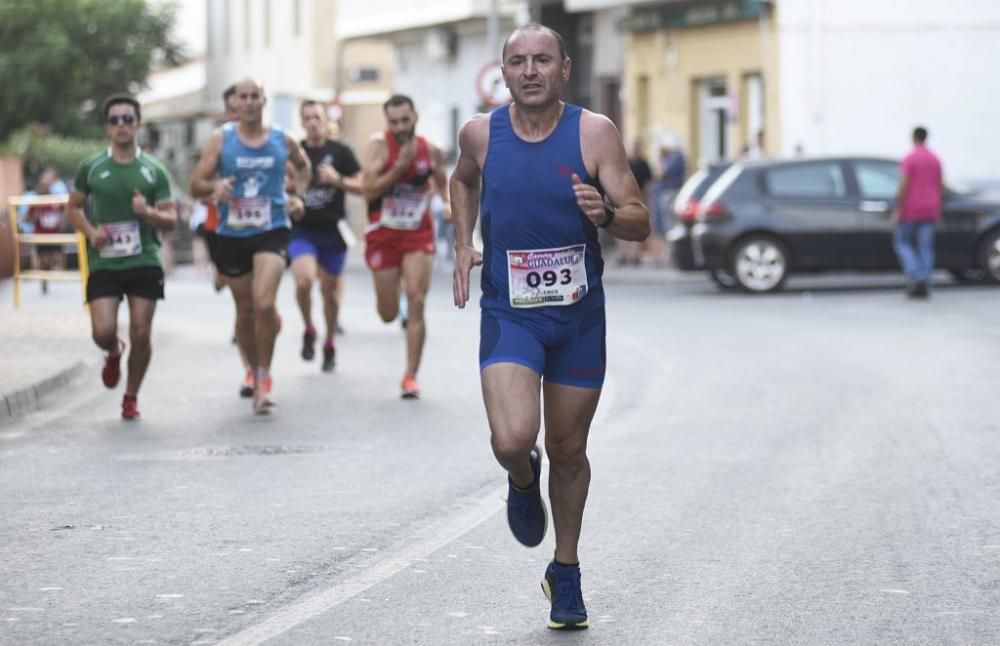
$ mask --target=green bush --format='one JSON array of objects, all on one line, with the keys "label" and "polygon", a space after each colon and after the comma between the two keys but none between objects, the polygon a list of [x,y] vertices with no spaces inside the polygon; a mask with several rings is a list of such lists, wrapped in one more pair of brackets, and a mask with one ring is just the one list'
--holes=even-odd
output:
[{"label": "green bush", "polygon": [[30,174],[49,165],[55,166],[63,178],[73,178],[80,163],[86,158],[106,148],[108,142],[101,140],[77,139],[48,134],[39,134],[29,127],[16,131],[4,142],[0,144],[0,153],[20,156],[24,161],[26,169]]}]

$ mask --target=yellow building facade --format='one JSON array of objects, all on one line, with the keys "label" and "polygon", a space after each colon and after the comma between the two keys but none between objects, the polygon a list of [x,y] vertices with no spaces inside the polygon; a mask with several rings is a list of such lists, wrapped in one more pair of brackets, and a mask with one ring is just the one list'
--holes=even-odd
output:
[{"label": "yellow building facade", "polygon": [[760,156],[778,151],[780,145],[777,42],[769,4],[757,2],[724,2],[720,3],[699,3],[678,9],[676,5],[647,8],[634,12],[618,26],[624,31],[625,133],[629,140],[642,139],[647,155],[654,158],[662,145],[680,146],[690,161],[689,172],[699,162],[730,160],[743,156]]}]

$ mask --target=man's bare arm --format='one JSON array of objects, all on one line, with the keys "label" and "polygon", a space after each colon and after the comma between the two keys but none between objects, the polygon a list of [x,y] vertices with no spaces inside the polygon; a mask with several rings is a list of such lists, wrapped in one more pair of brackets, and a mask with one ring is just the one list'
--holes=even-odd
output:
[{"label": "man's bare arm", "polygon": [[[650,217],[641,192],[627,162],[627,155],[616,127],[606,117],[585,111],[581,121],[581,147],[585,162],[592,159],[595,169],[592,176],[599,181],[604,190],[606,200],[610,205],[603,204],[595,188],[584,185],[575,188],[578,203],[588,218],[597,226],[607,222],[609,209],[613,214],[611,224],[606,227],[607,231],[617,238],[635,241],[645,240],[650,235]],[[593,197],[597,193],[597,202]]]},{"label": "man's bare arm", "polygon": [[308,189],[312,174],[311,163],[308,157],[298,142],[286,134],[285,138],[288,159],[291,164],[293,172],[292,178],[297,194],[304,194]]},{"label": "man's bare arm", "polygon": [[[372,201],[380,197],[405,174],[412,160],[412,156],[408,161],[402,154],[390,168],[384,172],[380,169],[384,167],[388,153],[385,141],[379,135],[371,139],[366,150],[362,174],[362,194],[366,201]],[[407,145],[415,146],[415,141],[411,140]]]},{"label": "man's bare arm", "polygon": [[439,194],[446,205],[448,205],[450,200],[449,193],[449,184],[446,167],[446,160],[444,152],[438,146],[432,145],[430,149],[432,160],[432,179],[435,192]]},{"label": "man's bare arm", "polygon": [[[164,200],[157,203],[155,207],[149,205],[145,202],[145,198],[140,195],[138,196],[142,201],[142,206],[137,205],[133,205],[135,214],[146,222],[155,229],[163,231],[171,231],[175,229],[177,224],[177,214],[176,203],[172,200]],[[136,206],[139,206],[140,210],[135,210]]]},{"label": "man's bare arm", "polygon": [[91,224],[85,214],[84,209],[87,199],[86,195],[75,190],[70,193],[66,211],[68,220],[74,229],[84,234],[94,248],[100,248],[106,240],[101,230]]},{"label": "man's bare arm", "polygon": [[[218,130],[213,132],[203,146],[202,154],[191,175],[190,190],[192,197],[199,198],[213,197],[217,192],[217,182],[220,181],[216,176],[222,148],[222,132]],[[229,187],[231,191],[231,181]]]},{"label": "man's bare arm", "polygon": [[474,248],[473,233],[478,215],[481,184],[482,161],[485,157],[489,134],[489,115],[477,115],[464,124],[459,134],[459,156],[449,184],[451,211],[456,234],[456,252],[453,276],[453,292],[455,305],[462,308],[469,299],[469,285],[471,268],[482,263],[481,253]]}]

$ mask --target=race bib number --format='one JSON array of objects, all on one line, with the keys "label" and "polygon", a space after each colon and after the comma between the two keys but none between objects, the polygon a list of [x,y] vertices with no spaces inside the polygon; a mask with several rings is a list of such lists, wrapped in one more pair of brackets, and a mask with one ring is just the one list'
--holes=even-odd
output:
[{"label": "race bib number", "polygon": [[415,230],[420,227],[428,205],[428,192],[417,193],[408,191],[400,191],[383,197],[380,219],[381,226],[399,230]]},{"label": "race bib number", "polygon": [[102,225],[102,229],[107,237],[107,242],[99,251],[99,256],[103,258],[121,258],[139,255],[142,250],[141,238],[138,221],[132,220],[121,222],[111,223]]},{"label": "race bib number", "polygon": [[228,227],[234,229],[256,229],[267,230],[271,228],[271,200],[267,197],[259,198],[239,198],[232,201],[227,222]]},{"label": "race bib number", "polygon": [[529,308],[545,306],[567,306],[578,302],[587,294],[588,284],[585,263],[585,245],[581,244],[563,248],[507,252],[510,305],[516,308]]}]

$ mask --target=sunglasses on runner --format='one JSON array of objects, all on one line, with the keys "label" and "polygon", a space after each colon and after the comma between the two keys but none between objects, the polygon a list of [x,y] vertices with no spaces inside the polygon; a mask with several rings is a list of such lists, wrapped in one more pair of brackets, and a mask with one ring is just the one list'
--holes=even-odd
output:
[{"label": "sunglasses on runner", "polygon": [[116,126],[122,123],[126,125],[130,125],[136,122],[136,116],[129,114],[124,115],[112,115],[106,118],[106,123],[113,126]]}]

